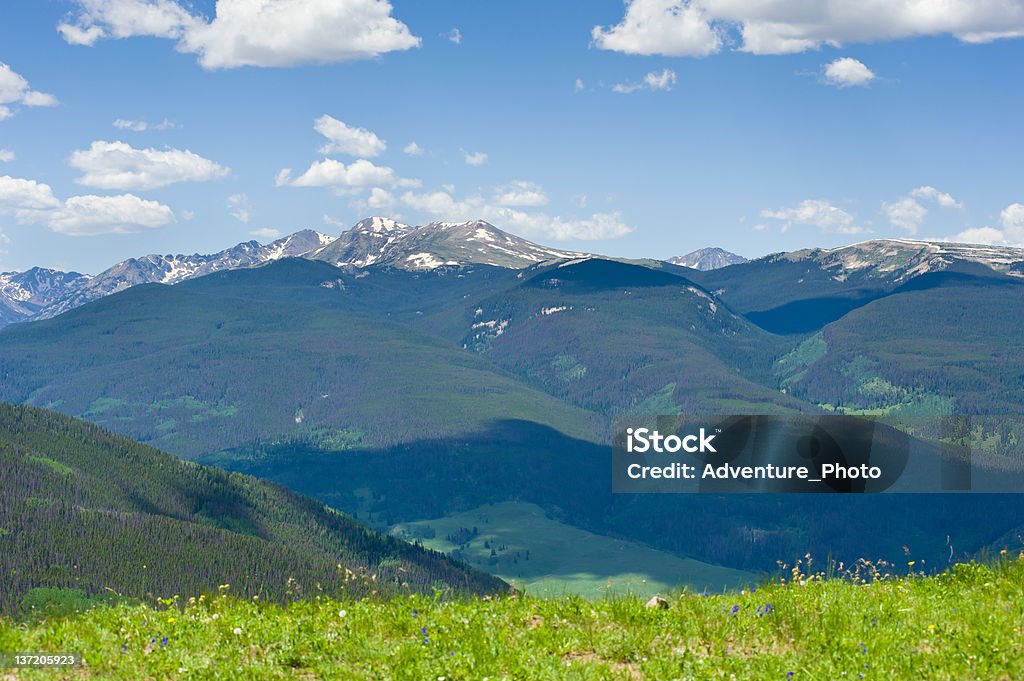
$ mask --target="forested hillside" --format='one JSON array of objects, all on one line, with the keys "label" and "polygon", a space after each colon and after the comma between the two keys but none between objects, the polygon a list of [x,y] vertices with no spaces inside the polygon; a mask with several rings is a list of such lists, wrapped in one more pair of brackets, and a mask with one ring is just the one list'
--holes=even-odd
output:
[{"label": "forested hillside", "polygon": [[113,594],[141,598],[216,592],[219,585],[229,584],[235,593],[275,600],[319,593],[358,596],[371,593],[431,592],[436,587],[458,593],[492,593],[506,588],[500,581],[453,563],[441,555],[371,531],[348,516],[278,486],[246,476],[184,462],[90,424],[37,408],[0,403],[0,611],[12,611],[33,588],[71,588],[92,596]]}]

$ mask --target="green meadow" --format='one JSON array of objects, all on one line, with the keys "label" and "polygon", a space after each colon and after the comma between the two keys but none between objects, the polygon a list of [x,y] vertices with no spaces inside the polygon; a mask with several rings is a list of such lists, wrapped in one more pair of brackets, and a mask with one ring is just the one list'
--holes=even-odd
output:
[{"label": "green meadow", "polygon": [[498,576],[531,595],[554,597],[571,593],[590,598],[631,595],[639,597],[668,592],[685,584],[691,590],[720,591],[753,583],[758,579],[754,574],[681,557],[634,542],[595,534],[560,522],[535,504],[505,501],[436,519],[399,524],[392,530],[393,534],[422,543],[425,547],[449,554],[476,568]]},{"label": "green meadow", "polygon": [[106,605],[68,615],[0,621],[0,651],[81,653],[86,663],[78,670],[7,669],[2,679],[281,679],[285,678],[450,680],[463,679],[780,679],[1014,680],[1024,678],[1024,556],[993,565],[961,564],[941,575],[885,578],[870,566],[856,579],[810,575],[803,564],[776,582],[737,592],[707,595],[687,591],[668,595],[668,609],[646,608],[644,599],[630,596],[600,598],[512,596],[464,600],[422,596],[346,601],[318,598],[281,605],[233,598],[227,586],[217,595],[185,602],[172,598],[154,604]]}]

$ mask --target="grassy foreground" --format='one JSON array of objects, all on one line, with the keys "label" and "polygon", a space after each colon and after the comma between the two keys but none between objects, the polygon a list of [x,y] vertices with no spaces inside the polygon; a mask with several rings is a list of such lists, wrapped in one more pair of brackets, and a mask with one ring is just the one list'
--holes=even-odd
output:
[{"label": "grassy foreground", "polygon": [[511,598],[449,602],[427,597],[405,597],[388,601],[339,602],[326,599],[297,602],[286,606],[237,600],[226,594],[187,603],[102,607],[65,618],[53,618],[27,624],[0,621],[0,651],[79,651],[87,662],[82,670],[0,670],[1,679],[70,678],[130,679],[301,678],[454,680],[459,679],[959,679],[1011,680],[1024,678],[1024,561],[1024,557],[990,566],[968,563],[936,577],[915,576],[859,583],[793,574],[794,579],[741,592],[712,595],[686,594],[670,598],[670,609],[646,609],[641,599],[625,597],[607,600]]}]

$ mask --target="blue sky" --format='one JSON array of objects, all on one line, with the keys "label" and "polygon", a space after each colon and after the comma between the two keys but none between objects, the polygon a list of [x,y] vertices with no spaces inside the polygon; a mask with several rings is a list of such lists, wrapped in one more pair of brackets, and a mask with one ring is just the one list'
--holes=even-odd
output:
[{"label": "blue sky", "polygon": [[1024,244],[1024,0],[922,0],[917,3],[838,0],[594,0],[560,3],[379,0],[41,0],[0,6],[0,271],[42,265],[94,273],[126,257],[148,253],[211,252],[254,237],[262,241],[308,227],[334,235],[372,213],[417,223],[478,217],[543,244],[628,257],[667,257],[714,244],[747,256],[882,237],[949,239]]}]

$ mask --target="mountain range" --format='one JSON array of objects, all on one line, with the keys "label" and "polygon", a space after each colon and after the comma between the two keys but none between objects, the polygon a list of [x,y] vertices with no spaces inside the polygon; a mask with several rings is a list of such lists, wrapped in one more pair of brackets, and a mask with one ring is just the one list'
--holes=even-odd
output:
[{"label": "mountain range", "polygon": [[[367,217],[335,238],[307,228],[265,245],[251,240],[213,254],[171,255],[151,254],[119,262],[95,276],[36,267],[23,272],[0,273],[0,327],[19,321],[50,318],[94,300],[143,283],[174,284],[222,270],[257,267],[282,258],[299,257],[324,261],[339,267],[389,266],[416,271],[478,264],[519,270],[546,261],[589,257],[585,254],[542,246],[506,232],[480,219],[462,223],[436,222],[414,227],[386,217]],[[766,256],[753,262],[813,263],[819,274],[841,283],[848,278],[898,284],[924,273],[945,269],[957,262],[977,262],[1003,273],[1024,277],[1024,249],[1018,248],[894,240],[874,240],[835,249],[810,249]],[[664,262],[705,272],[750,262],[745,258],[719,248],[703,248],[686,255],[669,258]]]}]

